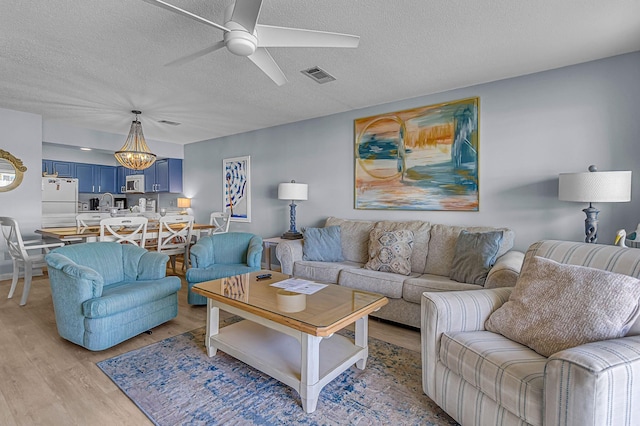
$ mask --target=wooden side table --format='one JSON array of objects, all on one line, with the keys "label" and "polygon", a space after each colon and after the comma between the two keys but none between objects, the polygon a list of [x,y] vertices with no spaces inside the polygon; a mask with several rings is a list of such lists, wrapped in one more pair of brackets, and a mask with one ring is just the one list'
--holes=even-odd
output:
[{"label": "wooden side table", "polygon": [[265,257],[267,262],[267,269],[272,270],[271,264],[272,260],[272,251],[280,242],[289,241],[279,237],[273,237],[271,238],[263,239],[263,245],[265,253]]}]

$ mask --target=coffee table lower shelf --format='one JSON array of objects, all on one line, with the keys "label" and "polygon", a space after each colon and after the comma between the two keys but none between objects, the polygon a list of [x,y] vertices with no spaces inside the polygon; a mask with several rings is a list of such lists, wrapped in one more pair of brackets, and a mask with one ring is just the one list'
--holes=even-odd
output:
[{"label": "coffee table lower shelf", "polygon": [[317,337],[284,326],[263,318],[258,319],[265,325],[246,319],[219,329],[212,327],[207,333],[206,344],[209,356],[214,356],[218,349],[274,378],[296,390],[300,395],[303,408],[308,414],[315,411],[320,390],[332,380],[355,364],[360,369],[364,369],[368,353],[366,341],[368,315],[356,320],[356,343],[365,342],[360,347],[350,339],[336,333],[329,337]]}]

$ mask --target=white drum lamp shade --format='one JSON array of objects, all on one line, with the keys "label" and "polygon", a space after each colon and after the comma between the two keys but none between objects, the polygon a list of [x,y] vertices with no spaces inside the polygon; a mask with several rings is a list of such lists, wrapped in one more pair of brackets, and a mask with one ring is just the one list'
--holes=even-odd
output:
[{"label": "white drum lamp shade", "polygon": [[308,199],[308,185],[300,183],[291,182],[289,183],[280,183],[278,187],[278,199],[285,200],[290,200],[295,201]]},{"label": "white drum lamp shade", "polygon": [[585,202],[627,202],[631,201],[631,171],[609,171],[607,172],[562,173],[559,177],[559,199],[564,201]]},{"label": "white drum lamp shade", "polygon": [[564,201],[581,202],[588,202],[590,207],[583,209],[587,217],[585,221],[585,242],[597,243],[597,218],[599,210],[591,205],[595,202],[631,202],[631,185],[632,171],[614,171],[598,172],[596,166],[589,166],[589,172],[573,173],[563,173],[559,175],[559,199]]},{"label": "white drum lamp shade", "polygon": [[278,187],[278,199],[285,200],[291,200],[290,209],[290,229],[282,235],[282,239],[299,239],[303,238],[302,234],[296,230],[296,206],[295,201],[304,200],[308,200],[308,184],[298,183],[292,180],[291,182],[285,183],[280,183]]}]

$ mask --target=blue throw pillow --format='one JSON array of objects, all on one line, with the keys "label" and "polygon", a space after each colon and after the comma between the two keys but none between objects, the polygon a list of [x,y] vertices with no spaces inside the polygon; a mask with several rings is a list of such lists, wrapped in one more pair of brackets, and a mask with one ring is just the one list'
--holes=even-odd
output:
[{"label": "blue throw pillow", "polygon": [[462,229],[457,240],[454,257],[450,274],[450,278],[456,281],[471,284],[475,284],[484,285],[489,271],[495,263],[497,255],[503,236],[503,231],[496,231],[472,233]]},{"label": "blue throw pillow", "polygon": [[332,262],[344,260],[342,253],[341,242],[341,237],[340,226],[331,226],[322,228],[306,228],[303,232],[304,241],[303,242],[303,260]]}]

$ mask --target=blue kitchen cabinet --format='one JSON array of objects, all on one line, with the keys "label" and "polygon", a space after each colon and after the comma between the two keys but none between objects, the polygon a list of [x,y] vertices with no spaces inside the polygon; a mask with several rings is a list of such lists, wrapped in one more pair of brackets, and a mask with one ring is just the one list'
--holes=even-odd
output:
[{"label": "blue kitchen cabinet", "polygon": [[53,172],[53,161],[51,160],[42,160],[42,170],[43,174],[52,174]]},{"label": "blue kitchen cabinet", "polygon": [[81,193],[103,193],[108,192],[115,193],[117,189],[117,168],[113,166],[97,165],[93,164],[77,163],[75,165],[75,176],[78,180],[78,191]]},{"label": "blue kitchen cabinet", "polygon": [[98,188],[97,192],[102,193],[108,192],[113,193],[117,193],[117,168],[114,166],[97,165],[95,172],[96,173],[95,177]]},{"label": "blue kitchen cabinet", "polygon": [[81,163],[77,163],[75,169],[75,176],[78,180],[78,193],[95,193],[97,188],[96,188],[94,175],[95,171],[95,165]]},{"label": "blue kitchen cabinet", "polygon": [[144,180],[144,192],[146,193],[155,192],[156,184],[155,177],[157,162],[160,160],[158,160],[149,167],[143,171],[145,179]]},{"label": "blue kitchen cabinet", "polygon": [[58,177],[62,177],[73,178],[75,175],[75,163],[71,162],[62,161],[54,160],[42,160],[42,172],[51,175],[57,173]]},{"label": "blue kitchen cabinet", "polygon": [[53,173],[58,173],[58,177],[62,177],[73,178],[75,175],[75,163],[63,161],[59,161],[53,160],[52,163],[53,169]]},{"label": "blue kitchen cabinet", "polygon": [[145,180],[145,192],[162,192],[181,193],[183,189],[182,176],[182,160],[169,158],[158,160],[150,167],[144,170]]}]

